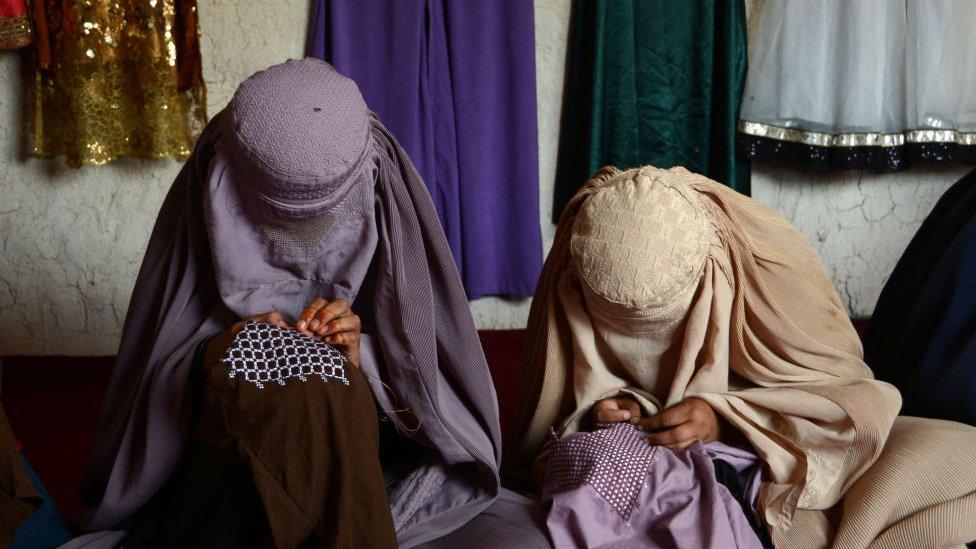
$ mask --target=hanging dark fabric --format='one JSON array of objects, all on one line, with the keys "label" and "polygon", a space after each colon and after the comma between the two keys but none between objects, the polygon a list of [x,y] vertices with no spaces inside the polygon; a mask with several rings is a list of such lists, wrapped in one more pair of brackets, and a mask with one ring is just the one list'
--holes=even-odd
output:
[{"label": "hanging dark fabric", "polygon": [[681,165],[725,184],[744,194],[750,193],[748,164],[735,159],[735,128],[747,67],[745,6],[742,0],[693,0],[677,2],[658,0],[618,0],[611,2],[576,0],[573,6],[559,154],[552,216],[556,220],[568,200],[597,169],[606,165],[630,167],[648,164],[664,168]]},{"label": "hanging dark fabric", "polygon": [[976,274],[976,171],[972,171],[949,188],[926,219],[902,256],[881,293],[865,338],[865,359],[878,378],[895,384],[903,394],[903,414],[952,420],[976,425],[976,333],[976,294],[972,290]]},{"label": "hanging dark fabric", "polygon": [[357,83],[371,109],[379,115],[409,154],[427,185],[462,278],[469,299],[487,295],[532,296],[543,261],[539,218],[538,161],[533,2],[516,0],[317,0],[307,54],[326,60]]}]

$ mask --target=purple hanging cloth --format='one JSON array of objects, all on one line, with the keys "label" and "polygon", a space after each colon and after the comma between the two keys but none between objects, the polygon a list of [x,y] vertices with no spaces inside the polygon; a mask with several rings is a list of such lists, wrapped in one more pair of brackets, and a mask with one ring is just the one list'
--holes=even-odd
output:
[{"label": "purple hanging cloth", "polygon": [[376,112],[412,158],[430,191],[470,300],[487,295],[532,296],[541,267],[542,249],[539,221],[538,165],[533,3],[522,0],[317,0],[307,54],[327,60],[358,84],[370,108]]}]

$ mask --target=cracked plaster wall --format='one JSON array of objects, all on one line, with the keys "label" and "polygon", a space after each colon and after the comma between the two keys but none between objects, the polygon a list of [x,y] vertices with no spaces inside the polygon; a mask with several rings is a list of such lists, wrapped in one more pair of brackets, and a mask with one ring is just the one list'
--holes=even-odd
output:
[{"label": "cracked plaster wall", "polygon": [[[156,212],[180,166],[177,162],[125,160],[102,168],[65,169],[62,161],[39,160],[23,156],[19,54],[0,52],[0,355],[27,354],[101,355],[115,353],[131,289]],[[948,185],[965,172],[960,168],[880,176],[850,172],[825,176],[757,166],[753,170],[754,196],[793,220],[817,247],[846,304],[855,315],[868,315],[888,273],[925,214]],[[204,68],[211,115],[224,106],[241,80],[260,68],[302,54],[309,7],[308,0],[280,0],[272,10],[265,1],[199,0]],[[547,216],[552,193],[569,13],[569,0],[536,0],[536,10],[541,200],[540,222],[547,249],[555,231]],[[476,321],[481,328],[524,327],[528,301],[487,298],[471,304]]]}]

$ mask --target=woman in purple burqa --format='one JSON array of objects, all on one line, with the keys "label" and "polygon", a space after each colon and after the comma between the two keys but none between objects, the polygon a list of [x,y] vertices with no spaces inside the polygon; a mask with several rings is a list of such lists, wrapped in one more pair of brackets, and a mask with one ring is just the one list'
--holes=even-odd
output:
[{"label": "woman in purple burqa", "polygon": [[[495,393],[459,277],[428,192],[409,158],[364,102],[355,84],[321,60],[288,61],[253,75],[240,86],[229,106],[212,120],[164,201],[135,287],[82,493],[92,510],[87,533],[68,544],[81,547],[199,544],[210,546],[273,543],[279,546],[416,546],[441,539],[479,539],[491,546],[547,546],[547,541],[532,518],[530,502],[499,488],[499,431]],[[264,357],[298,357],[298,373],[280,382],[255,383],[250,371],[222,362],[244,346],[269,343]],[[300,369],[332,360],[319,340],[344,345],[348,364],[305,377]]]},{"label": "woman in purple burqa", "polygon": [[356,81],[367,101],[412,158],[429,189],[470,299],[487,295],[532,296],[541,267],[542,249],[540,234],[533,3],[525,0],[319,0],[315,4],[308,54],[331,62],[338,71]]}]

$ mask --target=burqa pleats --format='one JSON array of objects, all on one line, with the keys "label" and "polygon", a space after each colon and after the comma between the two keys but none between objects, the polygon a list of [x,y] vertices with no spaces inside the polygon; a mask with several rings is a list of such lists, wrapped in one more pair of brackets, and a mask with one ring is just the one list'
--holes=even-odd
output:
[{"label": "burqa pleats", "polygon": [[679,165],[725,184],[742,193],[750,194],[748,164],[735,159],[736,124],[747,67],[745,2],[741,1],[693,0],[678,2],[658,0],[576,0],[573,5],[563,117],[552,215],[555,222],[567,202],[595,171],[603,166],[633,167],[650,164],[664,169]]},{"label": "burqa pleats", "polygon": [[533,3],[522,0],[477,1],[463,0],[318,0],[310,34],[309,55],[327,60],[357,83],[369,105],[383,120],[414,161],[431,194],[470,299],[487,295],[532,296],[541,267],[542,251],[539,221],[538,157],[535,80]]}]

